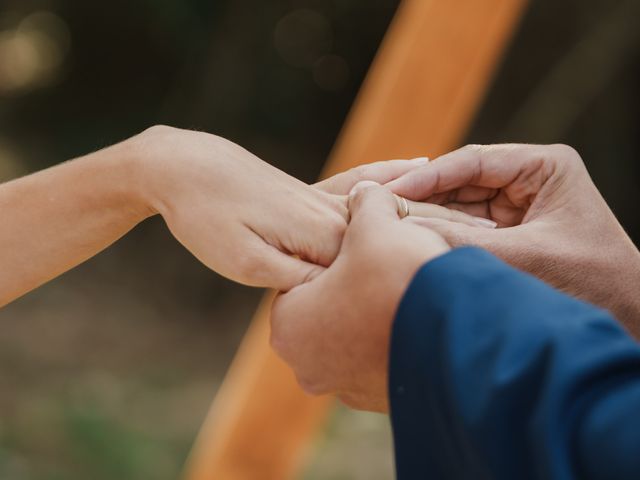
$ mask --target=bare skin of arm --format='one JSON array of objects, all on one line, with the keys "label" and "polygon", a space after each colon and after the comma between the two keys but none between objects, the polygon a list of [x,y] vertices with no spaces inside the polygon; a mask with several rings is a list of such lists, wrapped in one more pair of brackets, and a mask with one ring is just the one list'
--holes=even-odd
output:
[{"label": "bare skin of arm", "polygon": [[133,153],[125,144],[117,146],[4,184],[0,187],[0,209],[3,219],[0,237],[0,306],[7,303],[84,261],[105,248],[153,213],[138,193],[136,185],[139,180],[132,161]]}]

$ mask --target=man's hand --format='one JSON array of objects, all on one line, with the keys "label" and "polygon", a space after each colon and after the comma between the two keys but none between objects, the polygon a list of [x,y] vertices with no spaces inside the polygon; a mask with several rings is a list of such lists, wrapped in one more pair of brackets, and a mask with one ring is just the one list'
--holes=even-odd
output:
[{"label": "man's hand", "polygon": [[[340,196],[346,203],[347,195],[355,185],[362,181],[374,182],[380,184],[385,184],[417,168],[429,164],[429,158],[421,157],[410,160],[390,160],[361,165],[335,175],[315,184],[315,187],[327,193]],[[496,223],[481,217],[475,217],[454,209],[449,209],[433,203],[416,202],[406,198],[408,212],[411,216],[442,219],[460,223],[471,226],[481,226],[485,228],[495,228]]]},{"label": "man's hand", "polygon": [[414,200],[424,200],[495,221],[500,228],[493,230],[479,230],[441,220],[419,219],[413,220],[439,232],[454,246],[466,244],[484,247],[510,263],[539,277],[563,291],[609,309],[636,334],[640,336],[640,296],[637,292],[640,284],[640,254],[622,228],[591,180],[579,155],[568,146],[506,145],[484,146],[471,145],[446,155],[391,182],[387,186],[398,194]]},{"label": "man's hand", "polygon": [[383,411],[387,409],[387,372],[389,337],[394,314],[405,289],[420,266],[431,259],[448,251],[449,246],[440,235],[398,217],[395,198],[387,189],[379,186],[360,187],[350,200],[351,221],[346,233],[339,255],[331,266],[309,282],[301,285],[278,297],[274,303],[272,315],[272,343],[277,352],[292,366],[302,387],[314,394],[335,393],[346,403],[355,408]]}]

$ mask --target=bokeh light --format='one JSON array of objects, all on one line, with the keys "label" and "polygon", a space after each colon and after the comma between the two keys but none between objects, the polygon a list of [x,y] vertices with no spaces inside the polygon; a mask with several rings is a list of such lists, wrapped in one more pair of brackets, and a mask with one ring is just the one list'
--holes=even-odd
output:
[{"label": "bokeh light", "polygon": [[0,33],[0,94],[13,94],[48,84],[58,78],[63,64],[69,50],[70,42],[69,31],[64,21],[58,16],[50,12],[43,11],[29,14],[16,24],[13,28],[9,27]]}]

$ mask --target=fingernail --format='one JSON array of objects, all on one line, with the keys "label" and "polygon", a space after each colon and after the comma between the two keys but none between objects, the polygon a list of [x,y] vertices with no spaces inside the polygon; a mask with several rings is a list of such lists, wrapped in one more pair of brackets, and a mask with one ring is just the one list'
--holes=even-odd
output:
[{"label": "fingernail", "polygon": [[427,157],[418,157],[411,160],[413,162],[420,165],[429,163],[430,161],[431,160]]},{"label": "fingernail", "polygon": [[479,226],[483,227],[484,228],[494,229],[497,227],[497,223],[491,220],[481,217],[473,217],[473,221]]},{"label": "fingernail", "polygon": [[374,186],[380,186],[380,184],[376,182],[368,180],[358,182],[351,190],[349,195],[353,195],[363,189]]}]

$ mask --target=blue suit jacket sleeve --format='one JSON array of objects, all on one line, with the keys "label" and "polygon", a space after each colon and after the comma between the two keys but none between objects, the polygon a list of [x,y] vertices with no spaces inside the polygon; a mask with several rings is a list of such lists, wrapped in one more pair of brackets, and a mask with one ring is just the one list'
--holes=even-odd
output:
[{"label": "blue suit jacket sleeve", "polygon": [[389,389],[398,479],[446,478],[475,479],[640,479],[640,348],[608,313],[558,292],[530,276],[513,269],[486,252],[469,247],[453,251],[426,264],[416,275],[399,307],[392,332]]}]

